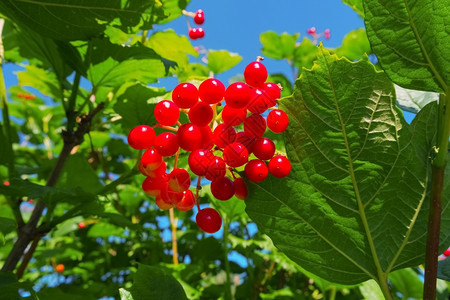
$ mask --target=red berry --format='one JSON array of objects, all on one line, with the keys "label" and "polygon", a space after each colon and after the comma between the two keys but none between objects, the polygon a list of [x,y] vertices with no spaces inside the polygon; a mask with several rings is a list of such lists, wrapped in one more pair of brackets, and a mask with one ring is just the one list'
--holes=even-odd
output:
[{"label": "red berry", "polygon": [[198,29],[196,28],[191,28],[188,33],[189,37],[194,40],[198,38]]},{"label": "red berry", "polygon": [[196,11],[194,18],[194,22],[199,25],[202,25],[204,22],[204,14],[203,10],[200,9]]},{"label": "red berry", "polygon": [[209,124],[212,120],[213,116],[213,110],[209,104],[205,102],[200,101],[192,107],[189,111],[188,115],[190,122],[198,126],[205,126]]},{"label": "red berry", "polygon": [[184,123],[186,124],[181,125],[178,130],[177,133],[177,140],[179,145],[183,150],[188,151],[192,151],[199,148],[202,144],[202,131],[197,125],[189,123]]},{"label": "red berry", "polygon": [[167,183],[161,190],[160,197],[167,203],[169,203],[175,205],[181,201],[184,195],[183,192],[177,192],[171,189]]},{"label": "red berry", "polygon": [[251,114],[251,115],[247,117],[244,121],[244,131],[246,135],[252,138],[258,138],[263,136],[266,129],[266,123],[265,118],[258,114]]},{"label": "red berry", "polygon": [[199,96],[201,100],[209,104],[215,104],[219,102],[223,99],[225,92],[225,87],[222,82],[216,79],[212,78],[211,78],[202,82],[199,87]]},{"label": "red berry", "polygon": [[238,199],[245,200],[248,194],[247,187],[245,181],[242,179],[244,178],[236,178],[234,181],[235,191],[235,195]]},{"label": "red berry", "polygon": [[245,132],[241,131],[242,132],[238,132],[236,138],[236,142],[238,142],[244,145],[247,149],[249,153],[249,154],[253,152],[253,146],[257,139],[258,138],[249,137]]},{"label": "red berry", "polygon": [[208,126],[200,126],[202,141],[200,148],[207,150],[210,150],[214,145],[213,137],[214,139],[214,137],[210,127]]},{"label": "red berry", "polygon": [[217,178],[225,176],[226,172],[226,165],[224,161],[221,157],[215,156],[211,156],[205,176],[205,178],[211,181],[212,181]]},{"label": "red berry", "polygon": [[170,188],[176,192],[182,192],[186,191],[189,187],[191,181],[189,173],[184,169],[180,168],[174,168],[168,177],[168,183]]},{"label": "red berry", "polygon": [[185,109],[190,108],[195,105],[198,101],[198,90],[196,86],[190,83],[179,83],[175,88],[172,93],[172,99],[179,108],[181,108]]},{"label": "red berry", "polygon": [[260,182],[264,180],[265,180],[268,175],[268,170],[267,166],[264,161],[257,159],[253,159],[248,162],[245,167],[244,172],[248,179],[254,182]]},{"label": "red berry", "polygon": [[198,28],[197,31],[197,38],[203,38],[205,34],[204,29],[202,28]]},{"label": "red berry", "polygon": [[156,196],[155,202],[158,207],[163,210],[168,210],[172,208],[173,207],[172,203],[168,202],[161,197],[161,195],[157,195],[159,196]]},{"label": "red berry", "polygon": [[63,264],[57,264],[55,268],[56,272],[61,273],[63,272],[65,268]]},{"label": "red berry", "polygon": [[276,84],[271,82],[266,82],[264,85],[264,90],[266,93],[270,98],[271,99],[275,101],[281,97],[281,91],[280,87]]},{"label": "red berry", "polygon": [[448,248],[448,249],[444,251],[443,255],[447,257],[448,256],[450,256],[450,248]]},{"label": "red berry", "polygon": [[161,177],[156,178],[146,177],[142,184],[142,188],[145,193],[150,196],[158,196],[161,192],[161,191],[167,184],[165,178]]},{"label": "red berry", "polygon": [[289,122],[289,118],[285,112],[281,110],[277,109],[273,109],[275,110],[270,111],[267,117],[267,127],[272,131],[276,133],[280,133],[284,131],[288,126]]},{"label": "red berry", "polygon": [[81,229],[85,228],[86,224],[84,222],[80,222],[79,224],[78,222],[78,228]]},{"label": "red berry", "polygon": [[164,100],[157,103],[154,110],[154,114],[157,121],[159,123],[162,125],[170,126],[176,124],[179,118],[179,109],[177,105],[173,102],[168,100]]},{"label": "red berry", "polygon": [[192,209],[195,204],[195,198],[191,190],[185,190],[187,191],[183,192],[183,197],[180,202],[179,201],[176,205],[176,208],[181,211],[188,211]]},{"label": "red berry", "polygon": [[240,82],[236,82],[232,84],[226,89],[224,97],[226,104],[233,108],[238,109],[240,109],[246,107],[250,100],[252,94],[251,91],[250,87],[245,83]]},{"label": "red berry", "polygon": [[188,164],[190,169],[194,174],[199,176],[203,176],[206,174],[210,160],[212,159],[212,154],[203,149],[196,149],[189,154],[188,160]]},{"label": "red berry", "polygon": [[263,87],[266,80],[268,76],[267,70],[263,64],[259,62],[255,61],[247,65],[244,71],[244,74],[245,82],[251,86],[256,87]]},{"label": "red berry", "polygon": [[223,148],[230,144],[234,142],[236,138],[236,131],[231,125],[224,123],[220,123],[214,130],[213,134],[213,138],[214,144],[221,148]]},{"label": "red berry", "polygon": [[210,233],[214,233],[218,231],[221,227],[222,222],[222,218],[216,210],[212,208],[204,208],[204,209],[198,211],[196,218],[196,222],[199,228],[205,232]]},{"label": "red berry", "polygon": [[264,113],[267,109],[276,105],[276,101],[270,98],[270,96],[262,89],[253,89],[251,98],[250,102],[247,107],[248,110],[253,113],[259,114]]},{"label": "red berry", "polygon": [[157,178],[162,177],[165,175],[167,167],[165,162],[163,161],[160,166],[156,169],[151,171],[146,171],[144,168],[145,173],[142,173],[148,177],[153,178]]},{"label": "red berry", "polygon": [[269,171],[274,177],[281,178],[285,177],[289,174],[291,169],[291,165],[289,161],[286,156],[277,155],[272,158],[269,162]]},{"label": "red berry", "polygon": [[224,149],[223,154],[223,158],[226,164],[231,167],[238,167],[244,165],[248,160],[249,153],[248,152],[244,145],[238,142],[234,142],[234,143],[227,145]]},{"label": "red berry", "polygon": [[128,143],[132,148],[137,149],[147,149],[152,147],[156,135],[154,130],[152,127],[145,125],[140,125],[136,127],[135,127],[129,132],[128,137]]},{"label": "red berry", "polygon": [[275,152],[275,145],[273,141],[268,138],[264,137],[261,138],[256,140],[256,141],[253,146],[253,154],[258,158],[262,160],[268,160],[272,158]]},{"label": "red berry", "polygon": [[156,137],[155,142],[155,148],[158,152],[161,155],[166,157],[174,155],[177,151],[178,151],[179,147],[176,134],[175,134],[171,132],[163,132]]},{"label": "red berry", "polygon": [[161,155],[154,149],[152,148],[153,149],[149,149],[144,152],[141,158],[141,161],[142,165],[146,172],[150,171],[155,170],[161,165],[163,160]]},{"label": "red berry", "polygon": [[232,126],[236,126],[242,123],[244,119],[245,119],[247,114],[247,110],[245,109],[235,109],[228,105],[223,106],[222,115],[222,120],[226,123]]},{"label": "red berry", "polygon": [[235,193],[235,189],[233,181],[227,177],[221,177],[212,181],[211,186],[211,192],[215,198],[219,199],[220,200],[225,201],[231,198]]}]

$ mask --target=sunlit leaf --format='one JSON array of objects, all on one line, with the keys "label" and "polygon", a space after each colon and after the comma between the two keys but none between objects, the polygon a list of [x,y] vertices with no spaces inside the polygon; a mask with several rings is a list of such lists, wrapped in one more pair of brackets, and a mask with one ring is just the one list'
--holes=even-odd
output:
[{"label": "sunlit leaf", "polygon": [[211,71],[216,74],[221,73],[230,69],[239,63],[243,58],[236,53],[230,52],[226,50],[208,50],[208,66]]},{"label": "sunlit leaf", "polygon": [[349,32],[344,38],[342,42],[341,46],[335,49],[335,52],[339,57],[344,56],[350,60],[356,60],[361,58],[365,54],[370,54],[371,52],[370,44],[367,38],[366,31],[362,28]]},{"label": "sunlit leaf", "polygon": [[425,106],[429,103],[435,101],[439,100],[439,94],[437,93],[420,91],[407,89],[401,87],[395,84],[395,88],[397,100],[397,105],[403,110],[413,113],[417,113]]},{"label": "sunlit leaf", "polygon": [[295,47],[296,47],[296,43],[301,34],[297,33],[293,34],[284,33],[278,34],[273,31],[268,31],[260,34],[260,40],[263,46],[262,53],[266,56],[270,58],[277,59],[285,59],[292,60]]}]

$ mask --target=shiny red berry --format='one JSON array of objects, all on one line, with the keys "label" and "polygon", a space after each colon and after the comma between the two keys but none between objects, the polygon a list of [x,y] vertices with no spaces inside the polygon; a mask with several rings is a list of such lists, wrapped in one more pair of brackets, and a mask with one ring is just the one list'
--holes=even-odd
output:
[{"label": "shiny red berry", "polygon": [[160,134],[155,138],[155,148],[161,155],[166,157],[174,155],[177,151],[178,151],[179,147],[176,134],[175,134],[171,132],[164,132]]},{"label": "shiny red berry", "polygon": [[268,75],[267,69],[265,67],[262,63],[256,61],[247,65],[244,71],[244,75],[245,81],[248,84],[253,87],[263,87]]},{"label": "shiny red berry", "polygon": [[211,208],[204,208],[204,209],[198,211],[196,218],[196,222],[199,228],[205,232],[208,233],[214,233],[218,231],[221,227],[222,223],[222,219],[218,212],[215,209]]},{"label": "shiny red berry", "polygon": [[222,120],[226,123],[232,126],[236,126],[242,123],[243,121],[246,117],[247,113],[247,109],[243,108],[244,109],[237,109],[233,108],[228,105],[224,105],[222,112]]},{"label": "shiny red berry", "polygon": [[225,176],[226,172],[226,165],[224,161],[221,157],[215,156],[211,156],[211,157],[208,164],[207,171],[205,174],[205,178],[212,181],[217,178],[219,178]]},{"label": "shiny red berry", "polygon": [[207,103],[210,104],[215,104],[222,101],[223,98],[225,93],[225,87],[222,82],[218,80],[213,78],[209,78],[201,83],[199,87],[199,96],[202,101]]},{"label": "shiny red berry", "polygon": [[205,126],[209,124],[212,120],[213,116],[213,110],[209,104],[205,102],[200,101],[194,105],[189,111],[188,115],[190,122],[198,126]]},{"label": "shiny red berry", "polygon": [[169,186],[173,191],[178,192],[182,192],[186,191],[189,187],[191,181],[189,173],[184,169],[180,168],[176,168],[172,170],[168,176],[168,182]]},{"label": "shiny red berry", "polygon": [[197,39],[198,37],[198,29],[196,28],[190,28],[188,34],[190,39],[191,38],[193,40]]},{"label": "shiny red berry", "polygon": [[203,10],[200,9],[196,11],[194,18],[194,22],[199,25],[202,25],[204,22],[205,21],[204,14]]},{"label": "shiny red berry", "polygon": [[289,122],[289,118],[285,112],[281,110],[277,109],[273,109],[275,110],[270,111],[267,117],[267,127],[272,131],[276,133],[280,133],[284,131],[288,126]]},{"label": "shiny red berry", "polygon": [[248,161],[248,157],[249,155],[248,151],[244,145],[238,142],[235,142],[228,145],[224,148],[223,154],[223,158],[226,164],[231,167],[238,167],[243,165]]},{"label": "shiny red berry", "polygon": [[214,130],[213,134],[213,138],[214,144],[221,148],[223,148],[230,144],[234,142],[236,138],[236,130],[230,125],[226,123],[220,123]]},{"label": "shiny red berry", "polygon": [[275,152],[275,145],[273,141],[268,138],[264,137],[263,137],[256,140],[253,146],[253,154],[258,158],[262,160],[268,160],[272,158]]},{"label": "shiny red berry", "polygon": [[187,191],[183,192],[183,196],[181,200],[176,204],[176,208],[181,211],[188,211],[192,209],[194,207],[195,203],[195,197],[192,192],[191,190],[185,190]]},{"label": "shiny red berry", "polygon": [[213,196],[217,199],[224,201],[225,201],[231,198],[235,194],[235,190],[234,183],[232,180],[227,177],[221,177],[212,181],[211,186],[211,192]]},{"label": "shiny red berry", "polygon": [[244,172],[248,179],[254,182],[260,182],[265,180],[268,175],[268,170],[267,166],[264,161],[257,159],[253,159],[248,162],[245,167]]},{"label": "shiny red berry", "polygon": [[141,162],[143,167],[146,171],[150,171],[155,170],[161,165],[163,161],[162,157],[156,150],[152,148],[153,149],[149,149],[144,152],[141,158]]},{"label": "shiny red berry", "polygon": [[240,82],[236,82],[234,83],[233,83],[226,89],[224,97],[226,104],[231,107],[237,109],[241,109],[245,107],[246,107],[250,100],[252,93],[250,92],[252,92],[250,88],[246,83]]},{"label": "shiny red berry", "polygon": [[147,149],[152,147],[156,135],[154,130],[152,127],[145,125],[140,125],[135,127],[129,132],[128,137],[128,143],[132,148],[137,149]]},{"label": "shiny red berry", "polygon": [[238,142],[244,145],[247,149],[249,153],[249,154],[253,152],[253,146],[257,139],[258,138],[249,137],[245,132],[241,131],[242,132],[238,132],[236,138],[236,142]]},{"label": "shiny red berry", "polygon": [[450,256],[450,248],[448,248],[448,249],[444,251],[443,255],[447,257],[448,256]]},{"label": "shiny red berry", "polygon": [[280,98],[281,96],[281,91],[280,87],[276,84],[271,82],[266,82],[264,85],[264,90],[269,97],[274,101]]},{"label": "shiny red berry", "polygon": [[188,164],[191,171],[196,175],[200,176],[204,176],[207,172],[208,167],[209,163],[212,158],[213,155],[209,152],[203,149],[196,149],[189,154],[188,160]]},{"label": "shiny red berry", "polygon": [[201,133],[202,140],[200,148],[207,150],[210,150],[214,145],[213,137],[214,139],[213,133],[210,127],[208,126],[199,126]]},{"label": "shiny red berry", "polygon": [[235,195],[238,199],[245,200],[246,196],[247,198],[248,192],[247,187],[245,181],[242,179],[244,178],[236,178],[234,181],[235,191]]},{"label": "shiny red berry", "polygon": [[178,130],[177,133],[177,140],[179,145],[183,150],[188,151],[192,151],[199,148],[201,146],[202,142],[202,131],[197,125],[189,123],[184,123],[186,124],[181,125]]},{"label": "shiny red berry", "polygon": [[251,114],[251,115],[247,117],[244,121],[244,131],[246,135],[252,138],[258,138],[263,136],[266,129],[266,123],[265,118],[258,114]]},{"label": "shiny red berry", "polygon": [[172,92],[172,98],[173,102],[175,102],[179,108],[181,108],[185,109],[190,108],[195,105],[198,101],[198,90],[196,86],[190,83],[179,83]]},{"label": "shiny red berry", "polygon": [[247,107],[248,110],[253,113],[258,114],[264,113],[267,109],[276,105],[276,101],[270,98],[270,97],[263,89],[259,89],[257,88],[252,90],[251,100],[250,101]]},{"label": "shiny red berry", "polygon": [[157,121],[159,123],[162,125],[170,126],[176,124],[179,118],[179,109],[177,105],[173,102],[168,100],[164,100],[157,103],[154,110],[154,114]]},{"label": "shiny red berry", "polygon": [[269,168],[268,166],[269,171],[274,177],[281,178],[285,177],[290,173],[291,169],[291,165],[287,157],[281,155],[277,155],[272,158],[269,162]]},{"label": "shiny red berry", "polygon": [[143,168],[142,163],[141,161],[139,164],[139,169],[142,174],[148,177],[153,178],[157,178],[162,177],[165,175],[167,167],[165,162],[163,160],[161,164],[157,169],[153,170],[147,170]]},{"label": "shiny red berry", "polygon": [[161,192],[162,189],[167,185],[167,181],[163,177],[155,178],[146,177],[142,184],[142,188],[144,192],[150,196],[158,196]]}]

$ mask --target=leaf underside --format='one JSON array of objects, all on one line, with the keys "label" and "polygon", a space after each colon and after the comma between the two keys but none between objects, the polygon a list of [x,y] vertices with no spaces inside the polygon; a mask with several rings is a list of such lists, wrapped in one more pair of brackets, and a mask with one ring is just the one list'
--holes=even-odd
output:
[{"label": "leaf underside", "polygon": [[[400,111],[395,105],[395,94],[393,85],[384,73],[376,71],[367,58],[355,63],[330,54],[322,49],[312,70],[305,70],[296,82],[293,96],[283,99],[280,106],[289,114],[290,123],[285,135],[287,153],[292,165],[291,175],[283,179],[269,178],[259,184],[249,182],[249,198],[246,202],[248,214],[285,254],[307,270],[325,279],[342,284],[355,284],[371,278],[375,279],[393,270],[419,264],[424,258],[428,208],[427,187],[430,171],[430,155],[436,127],[435,122],[437,110],[435,103],[429,105],[421,111],[411,125],[406,123]],[[448,220],[444,220],[443,228],[448,228]],[[443,241],[448,241],[448,236],[442,236]]]}]

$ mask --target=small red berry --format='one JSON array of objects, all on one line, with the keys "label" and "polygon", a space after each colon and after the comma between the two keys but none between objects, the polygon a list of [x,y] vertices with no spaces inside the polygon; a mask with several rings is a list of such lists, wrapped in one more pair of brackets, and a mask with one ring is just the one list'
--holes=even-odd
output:
[{"label": "small red berry", "polygon": [[223,154],[223,158],[226,164],[231,167],[238,167],[243,165],[248,161],[248,157],[249,155],[248,151],[244,145],[238,142],[234,142],[234,143],[227,145],[224,149]]},{"label": "small red berry", "polygon": [[194,40],[198,38],[198,29],[196,28],[193,28],[189,29],[189,30],[188,34],[191,39]]},{"label": "small red berry", "polygon": [[179,147],[176,134],[175,134],[171,132],[164,132],[160,134],[155,138],[155,148],[158,152],[161,155],[166,157],[174,155],[177,151],[178,151]]},{"label": "small red berry", "polygon": [[57,264],[55,268],[56,272],[61,273],[63,272],[65,268],[63,264]]},{"label": "small red berry", "polygon": [[214,137],[210,127],[208,126],[199,126],[200,131],[201,129],[201,134],[202,140],[200,148],[207,150],[210,150],[214,145],[213,137],[214,139]]},{"label": "small red berry", "polygon": [[257,159],[253,159],[248,162],[245,167],[244,172],[248,179],[254,182],[260,182],[265,180],[268,175],[268,170],[267,166],[264,161]]},{"label": "small red berry", "polygon": [[154,114],[157,121],[159,123],[162,125],[170,126],[176,124],[179,118],[179,109],[177,105],[173,102],[168,100],[164,100],[157,103],[154,110]]},{"label": "small red berry", "polygon": [[156,196],[155,202],[158,207],[163,210],[168,210],[172,208],[173,206],[171,202],[167,202],[161,195],[157,195],[159,196]]},{"label": "small red berry", "polygon": [[179,201],[176,205],[176,208],[181,211],[188,211],[192,209],[195,204],[195,198],[191,190],[185,190],[187,191],[183,192],[183,197],[180,202]]},{"label": "small red berry", "polygon": [[168,183],[170,188],[176,192],[182,192],[186,191],[189,187],[191,181],[189,173],[184,169],[180,168],[175,168],[170,173],[168,177]]},{"label": "small red berry", "polygon": [[448,256],[450,256],[450,248],[448,248],[448,249],[444,251],[443,255],[447,257]]},{"label": "small red berry", "polygon": [[250,102],[247,107],[248,110],[253,113],[258,114],[264,113],[267,109],[276,105],[276,101],[272,99],[271,98],[265,91],[266,90],[256,88],[252,90],[252,93]]},{"label": "small red berry", "polygon": [[244,121],[244,131],[246,135],[252,138],[258,138],[263,136],[266,129],[266,123],[265,118],[258,114],[251,114],[251,115],[247,117]]},{"label": "small red berry", "polygon": [[224,176],[216,179],[212,181],[211,186],[211,192],[214,197],[220,200],[225,201],[231,198],[235,193],[235,189],[233,181],[227,177]]},{"label": "small red berry", "polygon": [[274,101],[280,98],[281,96],[281,91],[280,87],[276,84],[271,82],[266,82],[264,85],[264,90],[269,97]]},{"label": "small red berry", "polygon": [[184,193],[182,192],[178,192],[171,189],[167,183],[162,189],[160,195],[163,200],[167,203],[171,203],[171,204],[175,205],[181,201],[184,195]]},{"label": "small red berry", "polygon": [[212,181],[217,178],[225,176],[226,172],[226,165],[224,161],[221,157],[215,156],[211,156],[208,166],[207,171],[205,174],[205,178]]},{"label": "small red berry", "polygon": [[206,174],[210,160],[212,159],[212,154],[203,149],[196,149],[189,154],[188,160],[188,164],[190,169],[194,174],[199,176],[203,176]]},{"label": "small red berry", "polygon": [[250,92],[252,92],[250,88],[246,83],[240,82],[235,82],[228,87],[225,92],[224,98],[227,105],[233,108],[237,109],[241,109],[245,107],[246,107],[250,100],[252,93]]},{"label": "small red berry", "polygon": [[287,157],[279,155],[275,155],[269,162],[269,171],[274,177],[281,178],[285,177],[290,173],[291,169],[291,165]]},{"label": "small red berry", "polygon": [[245,200],[248,194],[247,187],[245,181],[242,179],[244,178],[236,178],[234,181],[235,191],[235,195],[238,199]]},{"label": "small red berry", "polygon": [[253,146],[253,154],[258,158],[262,160],[268,160],[272,158],[275,152],[275,145],[273,141],[268,138],[264,137],[257,139]]},{"label": "small red berry", "polygon": [[221,227],[222,223],[222,219],[218,212],[215,209],[211,208],[205,208],[201,210],[200,209],[196,216],[196,222],[199,228],[205,232],[210,233],[214,233],[218,231]]},{"label": "small red berry", "polygon": [[155,170],[161,165],[163,160],[161,155],[154,149],[152,148],[153,149],[149,149],[144,152],[141,158],[141,162],[143,167],[147,172],[150,171]]},{"label": "small red berry", "polygon": [[222,101],[223,98],[225,93],[225,87],[222,82],[218,80],[213,78],[209,78],[201,83],[199,87],[199,96],[201,100],[209,104],[215,104]]},{"label": "small red berry", "polygon": [[257,139],[258,138],[249,137],[245,132],[241,131],[242,132],[238,132],[236,138],[236,142],[242,143],[247,149],[249,153],[249,154],[253,152],[253,146]]},{"label": "small red berry", "polygon": [[266,80],[268,76],[268,74],[267,70],[263,64],[257,61],[256,61],[247,65],[244,71],[244,75],[245,81],[248,84],[253,87],[263,87]]},{"label": "small red berry", "polygon": [[147,149],[152,147],[156,135],[154,130],[152,127],[145,125],[140,125],[135,127],[129,132],[128,137],[128,143],[132,148],[140,150],[141,149]]},{"label": "small red berry", "polygon": [[78,224],[78,228],[81,229],[85,228],[86,225],[85,222],[81,222],[79,223]]},{"label": "small red berry", "polygon": [[276,133],[280,133],[284,131],[288,126],[289,122],[289,118],[285,112],[281,110],[277,109],[273,109],[275,110],[270,111],[267,117],[267,127],[272,131]]},{"label": "small red berry", "polygon": [[224,123],[220,123],[214,130],[213,134],[213,138],[214,144],[221,148],[223,148],[230,144],[234,142],[236,138],[236,131],[231,125]]},{"label": "small red berry", "polygon": [[198,28],[197,31],[197,38],[203,38],[205,36],[205,32],[203,28]]},{"label": "small red berry", "polygon": [[228,105],[224,105],[222,112],[222,120],[226,123],[232,126],[236,126],[242,123],[246,117],[247,113],[247,111],[244,107],[244,109],[235,109]]},{"label": "small red berry", "polygon": [[194,18],[194,22],[199,25],[202,25],[203,24],[205,19],[204,18],[204,14],[203,10],[200,9],[196,11]]},{"label": "small red berry", "polygon": [[213,116],[213,110],[209,104],[205,102],[200,101],[194,105],[189,111],[188,115],[190,122],[198,126],[205,126],[209,124],[212,120]]},{"label": "small red berry", "polygon": [[198,101],[198,90],[196,86],[190,83],[179,83],[172,92],[172,99],[179,108],[181,108],[185,109],[190,108],[195,105]]},{"label": "small red berry", "polygon": [[150,196],[158,196],[161,192],[161,191],[167,184],[167,180],[166,182],[165,178],[160,177],[156,178],[146,177],[142,184],[142,188],[145,193]]},{"label": "small red berry", "polygon": [[159,167],[157,169],[153,170],[146,170],[142,168],[145,171],[143,172],[141,171],[142,174],[148,177],[153,178],[158,178],[163,177],[166,173],[167,167],[165,162],[163,161]]},{"label": "small red berry", "polygon": [[178,130],[176,136],[177,134],[177,140],[179,145],[183,150],[188,151],[192,151],[199,148],[202,144],[202,131],[197,125],[190,123],[186,123],[182,125],[181,125]]}]

